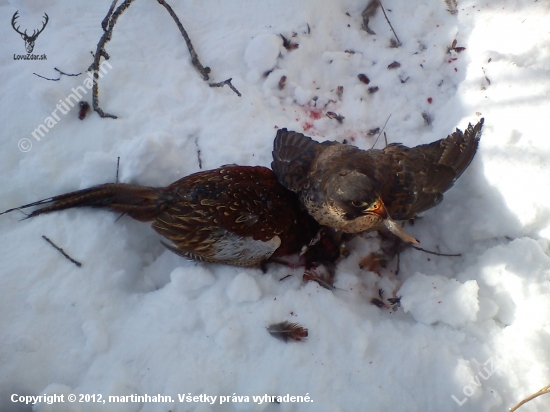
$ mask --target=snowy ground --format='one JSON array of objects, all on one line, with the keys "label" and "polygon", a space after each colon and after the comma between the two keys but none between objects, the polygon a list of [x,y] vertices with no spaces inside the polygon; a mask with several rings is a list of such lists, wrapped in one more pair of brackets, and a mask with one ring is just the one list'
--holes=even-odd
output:
[{"label": "snowy ground", "polygon": [[[34,411],[504,411],[550,382],[550,138],[550,5],[543,0],[460,1],[457,14],[450,14],[443,0],[383,1],[402,46],[389,48],[392,33],[380,10],[370,22],[376,36],[361,30],[361,12],[367,1],[175,1],[170,2],[192,39],[203,64],[211,67],[213,82],[232,78],[240,98],[228,88],[209,88],[192,65],[182,37],[166,10],[153,0],[137,0],[120,18],[108,47],[110,67],[100,83],[100,105],[119,119],[101,119],[94,113],[81,122],[73,108],[38,141],[31,134],[76,87],[84,85],[85,74],[49,82],[31,73],[57,78],[54,67],[69,73],[84,72],[90,64],[110,1],[0,0],[0,58],[1,101],[0,210],[96,184],[115,181],[116,159],[120,156],[120,181],[159,186],[199,170],[198,149],[204,170],[230,163],[269,166],[275,129],[283,127],[303,132],[319,140],[346,140],[368,150],[376,139],[367,132],[386,123],[387,140],[412,146],[438,139],[484,116],[485,124],[481,145],[473,163],[439,205],[406,230],[428,249],[463,255],[450,259],[410,250],[401,254],[399,283],[390,269],[382,277],[360,269],[357,262],[379,244],[371,235],[351,243],[351,256],[339,265],[335,292],[301,280],[302,271],[272,265],[265,276],[260,270],[188,262],[166,250],[149,226],[102,211],[83,209],[43,216],[20,223],[21,213],[0,216],[0,410],[29,411],[32,407],[10,401],[11,395],[64,395],[65,403],[35,405]],[[44,11],[50,22],[37,39],[33,54],[47,54],[47,61],[14,60],[13,55],[26,54],[22,39],[8,24],[17,9],[21,28],[39,28]],[[125,395],[171,395],[174,403],[68,403],[68,394]],[[310,329],[306,343],[284,343],[269,336],[264,327],[287,319]],[[379,287],[399,289],[403,307],[395,313],[375,307],[368,301]],[[308,395],[313,403],[254,403],[252,395]],[[80,268],[65,259],[41,238],[45,234],[84,265]],[[215,404],[178,401],[178,394],[218,396]],[[547,411],[550,403],[550,394],[523,406],[521,411]],[[279,33],[299,44],[298,50],[285,50]],[[325,115],[328,110],[345,117],[342,125]],[[447,51],[455,39],[462,52]],[[357,74],[366,74],[371,84],[360,83]],[[249,402],[232,402],[233,395],[249,398]],[[287,78],[283,91],[278,88],[283,74]],[[338,85],[345,87],[340,101],[337,96]],[[387,69],[396,60],[401,67]],[[91,91],[83,97],[91,103]]]}]

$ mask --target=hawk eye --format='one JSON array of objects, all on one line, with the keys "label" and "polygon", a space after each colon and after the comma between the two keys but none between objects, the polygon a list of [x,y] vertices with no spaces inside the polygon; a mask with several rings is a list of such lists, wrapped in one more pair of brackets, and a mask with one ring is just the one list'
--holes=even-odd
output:
[{"label": "hawk eye", "polygon": [[359,208],[363,208],[367,206],[368,206],[368,204],[367,202],[359,201],[352,201],[351,204],[355,207]]}]

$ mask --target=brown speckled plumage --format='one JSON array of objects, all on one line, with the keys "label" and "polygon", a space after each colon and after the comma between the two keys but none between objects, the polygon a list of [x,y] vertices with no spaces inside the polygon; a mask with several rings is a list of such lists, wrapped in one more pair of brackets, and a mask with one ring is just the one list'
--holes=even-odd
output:
[{"label": "brown speckled plumage", "polygon": [[272,257],[278,257],[297,253],[315,237],[321,226],[303,210],[296,195],[283,187],[269,168],[229,165],[217,169],[196,173],[181,179],[166,187],[156,188],[124,184],[105,184],[32,203],[9,211],[35,206],[45,206],[32,212],[28,217],[65,209],[84,206],[101,207],[126,214],[139,221],[152,222],[152,227],[160,234],[172,242],[174,246],[165,244],[173,252],[191,259],[242,266],[255,266]]}]

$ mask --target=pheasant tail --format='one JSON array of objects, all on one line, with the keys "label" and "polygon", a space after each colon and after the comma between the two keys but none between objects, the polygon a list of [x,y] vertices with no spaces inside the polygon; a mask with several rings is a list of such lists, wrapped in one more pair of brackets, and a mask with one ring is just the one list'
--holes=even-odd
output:
[{"label": "pheasant tail", "polygon": [[159,196],[162,190],[157,188],[144,187],[126,184],[103,184],[86,189],[72,192],[50,198],[45,199],[5,211],[1,214],[37,206],[45,206],[28,214],[27,218],[33,217],[46,213],[63,210],[75,207],[93,207],[106,208],[116,212],[127,214],[137,220],[146,222],[153,220],[160,210],[161,205],[159,201]]}]

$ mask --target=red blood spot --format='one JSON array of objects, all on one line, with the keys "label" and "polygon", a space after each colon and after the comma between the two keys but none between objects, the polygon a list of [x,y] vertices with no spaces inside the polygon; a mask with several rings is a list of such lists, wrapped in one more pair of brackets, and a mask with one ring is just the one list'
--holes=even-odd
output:
[{"label": "red blood spot", "polygon": [[321,117],[321,113],[319,112],[311,111],[310,113],[310,117],[314,119],[320,119]]},{"label": "red blood spot", "polygon": [[458,71],[457,68],[454,68],[454,71],[457,72]]},{"label": "red blood spot", "polygon": [[430,97],[427,99],[427,102],[430,104],[432,104],[433,99]]},{"label": "red blood spot", "polygon": [[312,123],[306,122],[304,122],[303,125],[303,130],[306,131],[312,129],[314,127]]},{"label": "red blood spot", "polygon": [[355,137],[350,137],[351,142],[352,141],[355,141]]},{"label": "red blood spot", "polygon": [[276,129],[280,128],[276,125],[273,127]]}]

